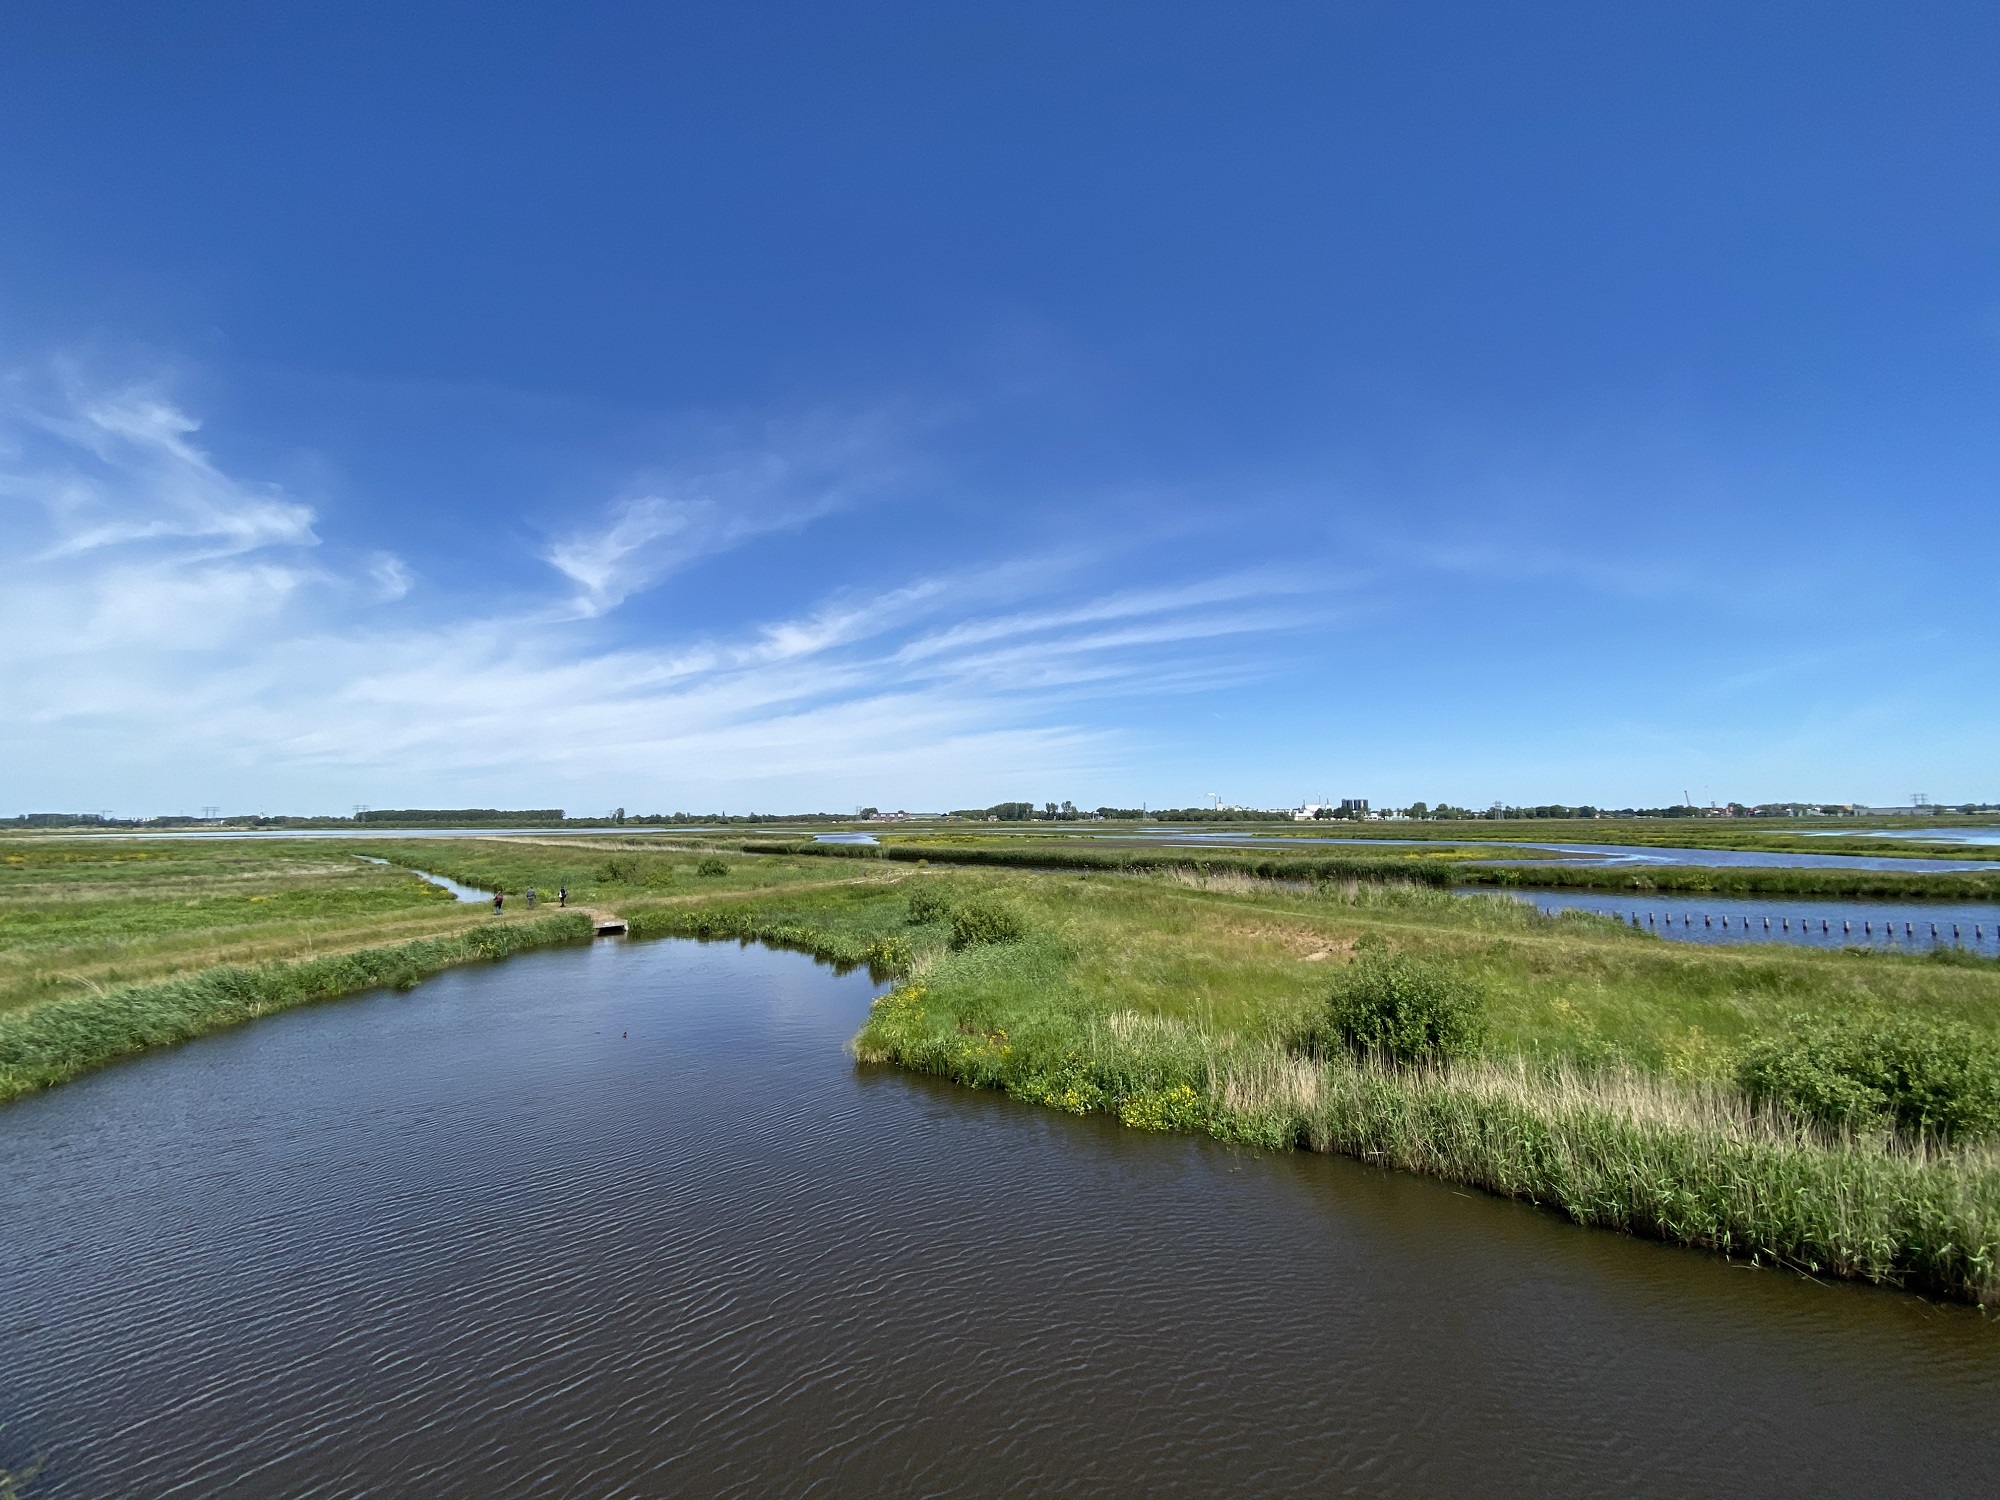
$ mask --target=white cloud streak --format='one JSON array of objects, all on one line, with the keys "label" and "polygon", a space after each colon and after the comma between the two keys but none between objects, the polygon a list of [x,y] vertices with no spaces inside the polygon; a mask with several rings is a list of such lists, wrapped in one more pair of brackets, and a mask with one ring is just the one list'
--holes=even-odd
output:
[{"label": "white cloud streak", "polygon": [[632,594],[703,558],[857,502],[880,469],[784,455],[723,466],[612,509],[604,526],[553,546],[545,556],[575,588],[560,605],[414,625],[399,607],[416,577],[390,553],[319,565],[312,507],[225,474],[193,440],[198,425],[157,393],[71,394],[57,412],[16,410],[0,458],[0,498],[27,544],[0,554],[0,689],[14,710],[0,721],[0,755],[20,771],[16,795],[43,806],[196,800],[338,806],[346,800],[589,800],[598,790],[633,805],[836,805],[862,787],[915,803],[1036,784],[1114,764],[1131,749],[1121,733],[1081,725],[1076,703],[1238,679],[1255,670],[1242,646],[1317,618],[1324,589],[1274,574],[1244,574],[1079,597],[1066,570],[1034,559],[834,595],[795,616],[636,645],[611,641],[601,618]]},{"label": "white cloud streak", "polygon": [[597,618],[698,560],[722,553],[760,536],[799,529],[835,512],[866,501],[903,468],[886,438],[881,417],[863,417],[840,422],[822,421],[802,431],[771,434],[760,448],[661,478],[657,484],[612,506],[604,522],[551,544],[543,558],[576,586],[567,609],[578,618]]}]

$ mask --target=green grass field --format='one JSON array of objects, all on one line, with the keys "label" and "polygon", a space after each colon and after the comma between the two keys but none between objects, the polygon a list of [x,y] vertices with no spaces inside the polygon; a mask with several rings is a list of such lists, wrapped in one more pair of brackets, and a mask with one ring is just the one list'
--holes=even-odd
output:
[{"label": "green grass field", "polygon": [[442,891],[398,870],[371,865],[321,843],[11,839],[0,842],[0,1014],[178,975],[223,963],[263,963],[305,958],[348,947],[455,931],[475,918]]}]

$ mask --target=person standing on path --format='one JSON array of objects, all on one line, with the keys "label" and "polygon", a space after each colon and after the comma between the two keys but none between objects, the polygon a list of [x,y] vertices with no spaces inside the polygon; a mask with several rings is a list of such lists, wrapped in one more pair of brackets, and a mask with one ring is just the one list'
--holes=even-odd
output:
[{"label": "person standing on path", "polygon": [[493,909],[495,914],[501,914],[503,910],[504,898],[503,893],[496,891],[493,898]]},{"label": "person standing on path", "polygon": [[559,907],[566,908],[567,890],[565,885],[559,887]]}]

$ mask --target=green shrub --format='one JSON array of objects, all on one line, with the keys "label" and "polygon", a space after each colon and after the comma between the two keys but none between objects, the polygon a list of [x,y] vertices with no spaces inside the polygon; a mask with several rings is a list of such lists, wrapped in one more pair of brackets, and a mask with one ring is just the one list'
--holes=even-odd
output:
[{"label": "green shrub", "polygon": [[990,901],[971,900],[953,903],[948,913],[951,930],[951,946],[957,950],[977,945],[1014,941],[1025,935],[1026,927],[1019,914],[1010,908]]},{"label": "green shrub", "polygon": [[708,877],[727,876],[730,866],[721,858],[711,855],[700,860],[694,869],[698,876]]},{"label": "green shrub", "polygon": [[1949,1139],[1982,1135],[2000,1129],[2000,1058],[1964,1024],[1912,1018],[1831,1022],[1801,1016],[1781,1035],[1754,1042],[1745,1052],[1738,1067],[1738,1081],[1756,1100],[1778,1102],[1808,1117],[1836,1127],[1864,1127],[1884,1123]]},{"label": "green shrub", "polygon": [[948,920],[953,906],[952,893],[948,887],[931,881],[917,882],[908,899],[908,921],[915,926]]},{"label": "green shrub", "polygon": [[1476,986],[1446,964],[1364,949],[1348,968],[1301,1040],[1308,1050],[1328,1055],[1337,1050],[1382,1056],[1404,1065],[1440,1060],[1473,1051],[1483,1036],[1483,998]]}]

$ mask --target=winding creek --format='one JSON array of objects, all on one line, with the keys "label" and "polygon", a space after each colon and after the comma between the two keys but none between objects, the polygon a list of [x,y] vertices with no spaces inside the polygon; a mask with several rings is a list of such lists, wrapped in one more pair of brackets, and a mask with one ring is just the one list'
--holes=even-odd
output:
[{"label": "winding creek", "polygon": [[[463,884],[449,877],[407,866],[399,866],[422,881],[447,891],[461,904],[485,904],[491,901],[493,895],[492,891]],[[384,866],[388,866],[391,862],[380,857],[356,854],[355,858],[367,863]]]},{"label": "winding creek", "polygon": [[1546,1213],[1353,1163],[1132,1132],[901,1074],[857,1069],[842,1052],[876,989],[792,954],[728,945],[608,941],[449,972],[416,988],[297,1011],[120,1066],[0,1110],[0,1467],[42,1463],[32,1496],[1037,1494],[1146,1495],[1347,1491],[1518,1495],[1987,1494],[2000,1467],[2000,1334],[1976,1313],[1569,1227]]}]

